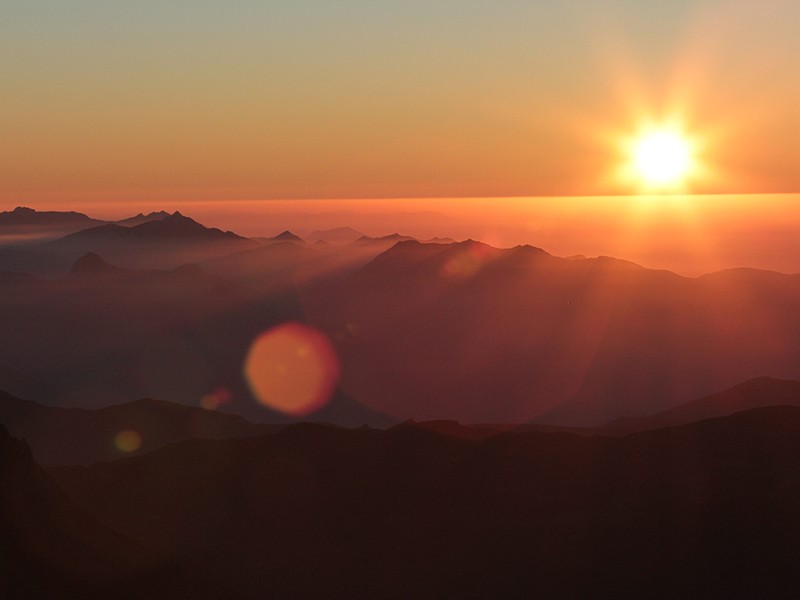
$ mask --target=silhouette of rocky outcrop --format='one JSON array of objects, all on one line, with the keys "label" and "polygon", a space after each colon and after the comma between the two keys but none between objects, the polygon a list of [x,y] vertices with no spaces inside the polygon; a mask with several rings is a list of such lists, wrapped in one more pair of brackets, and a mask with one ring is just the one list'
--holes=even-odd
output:
[{"label": "silhouette of rocky outcrop", "polygon": [[515,597],[598,597],[710,598],[789,597],[795,592],[796,563],[800,556],[800,520],[796,508],[800,493],[796,474],[800,468],[800,408],[781,407],[752,410],[728,417],[618,438],[531,433],[503,433],[487,437],[459,434],[457,423],[409,424],[388,431],[343,429],[305,424],[288,427],[275,434],[238,440],[193,440],[170,446],[150,454],[91,467],[56,468],[49,471],[76,501],[108,525],[147,544],[177,564],[190,563],[228,587],[229,597]]}]

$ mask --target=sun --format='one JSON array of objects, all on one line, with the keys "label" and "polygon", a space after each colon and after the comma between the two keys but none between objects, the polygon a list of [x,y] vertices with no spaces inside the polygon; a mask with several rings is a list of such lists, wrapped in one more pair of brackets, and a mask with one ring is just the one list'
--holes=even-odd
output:
[{"label": "sun", "polygon": [[628,146],[629,160],[629,171],[644,189],[663,191],[681,191],[685,188],[695,168],[695,146],[690,138],[677,129],[663,128],[652,128],[642,132],[630,141]]},{"label": "sun", "polygon": [[644,136],[635,143],[634,150],[634,159],[637,171],[645,182],[656,185],[666,185],[678,183],[688,174],[691,164],[691,150],[689,142],[676,132],[668,131],[657,131]]}]

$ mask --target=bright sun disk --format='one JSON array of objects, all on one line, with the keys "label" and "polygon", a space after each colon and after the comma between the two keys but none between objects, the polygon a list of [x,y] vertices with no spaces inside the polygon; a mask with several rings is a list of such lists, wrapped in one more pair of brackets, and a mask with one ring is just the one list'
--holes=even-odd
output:
[{"label": "bright sun disk", "polygon": [[683,185],[692,167],[692,144],[677,131],[659,130],[644,133],[632,144],[632,154],[633,166],[638,176],[645,185],[658,188]]}]

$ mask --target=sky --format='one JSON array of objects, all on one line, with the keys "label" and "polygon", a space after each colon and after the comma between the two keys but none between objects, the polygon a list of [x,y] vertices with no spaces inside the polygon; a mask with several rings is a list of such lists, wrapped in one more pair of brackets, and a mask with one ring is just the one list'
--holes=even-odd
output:
[{"label": "sky", "polygon": [[495,0],[238,0],[0,0],[0,204],[41,206],[281,199],[631,195],[639,190],[615,175],[622,160],[620,142],[647,122],[674,121],[698,140],[704,170],[685,192],[731,194],[800,192],[800,1]]}]

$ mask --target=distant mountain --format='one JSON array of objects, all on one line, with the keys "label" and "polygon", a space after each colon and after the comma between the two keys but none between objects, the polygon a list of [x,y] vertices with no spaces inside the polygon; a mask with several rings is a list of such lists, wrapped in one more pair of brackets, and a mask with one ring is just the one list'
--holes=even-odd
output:
[{"label": "distant mountain", "polygon": [[259,241],[267,242],[258,247],[214,258],[200,264],[210,272],[243,285],[259,294],[266,294],[318,285],[322,282],[335,280],[364,266],[388,248],[397,243],[394,238],[373,240],[369,239],[346,245],[333,245],[323,241],[307,244],[289,232],[277,237]]},{"label": "distant mountain", "polygon": [[[340,429],[306,424],[287,427],[275,434],[243,439],[185,441],[145,455],[87,467],[59,467],[48,471],[73,499],[105,525],[140,542],[176,565],[189,565],[228,590],[227,598],[287,597],[506,598],[584,598],[588,597],[709,598],[793,597],[800,550],[800,482],[800,408],[764,408],[684,426],[616,438],[533,433],[504,433],[486,438],[455,424],[408,424],[388,431]],[[187,596],[174,587],[168,596]]]},{"label": "distant mountain", "polygon": [[97,254],[90,252],[77,259],[70,270],[70,275],[75,276],[109,276],[129,274],[130,270],[122,269],[110,264]]},{"label": "distant mountain", "polygon": [[46,228],[85,228],[104,222],[89,217],[82,213],[71,211],[67,212],[51,211],[39,211],[25,207],[17,207],[12,211],[0,212],[0,228],[28,226],[36,226]]},{"label": "distant mountain", "polygon": [[305,416],[303,420],[318,423],[324,423],[342,427],[359,427],[366,426],[384,429],[398,424],[398,419],[369,406],[364,405],[343,393],[341,389],[337,389],[328,403],[319,410],[309,415]]},{"label": "distant mountain", "polygon": [[2,254],[13,256],[14,248],[19,246],[24,247],[44,241],[58,238],[83,229],[100,225],[105,222],[91,218],[84,214],[75,212],[40,211],[24,207],[18,207],[11,211],[0,212],[0,259],[0,269],[18,270],[11,264],[3,265],[5,258]]},{"label": "distant mountain", "polygon": [[[276,269],[283,268],[282,251],[316,253],[304,245],[279,243],[257,247],[258,252],[236,267],[236,262],[222,263],[216,266],[187,264],[172,270],[136,270],[119,268],[95,254],[79,258],[69,276],[55,280],[13,276],[5,284],[0,276],[0,327],[4,342],[0,347],[0,386],[24,398],[51,405],[94,409],[146,397],[162,398],[197,407],[206,396],[221,393],[228,401],[219,408],[259,422],[288,422],[293,419],[264,407],[253,398],[241,369],[251,343],[272,326],[305,318],[292,288],[261,294],[257,278],[267,274],[268,254],[278,252]],[[339,391],[323,409],[305,418],[345,425],[389,425],[396,421],[377,410],[367,408]],[[249,266],[255,269],[252,289],[244,286]],[[267,276],[267,286],[275,283]]]},{"label": "distant mountain", "polygon": [[128,227],[139,225],[151,221],[162,220],[170,216],[170,213],[163,211],[155,211],[147,214],[139,213],[135,216],[119,220],[114,222],[115,224]]},{"label": "distant mountain", "polygon": [[455,239],[444,237],[436,237],[428,239],[419,239],[413,236],[399,234],[398,232],[384,236],[374,237],[363,235],[359,238],[355,240],[355,243],[382,243],[389,242],[393,243],[409,241],[415,241],[426,244],[446,244],[455,243]]},{"label": "distant mountain", "polygon": [[532,421],[565,426],[599,426],[617,417],[652,414],[762,375],[800,380],[800,365],[788,357],[800,355],[800,326],[795,307],[800,305],[800,277],[747,269],[691,279],[607,257],[576,260],[561,259],[531,245],[501,250],[471,241],[452,244],[426,244],[402,240],[342,280],[304,294],[303,303],[310,322],[330,335],[345,365],[342,384],[344,391],[361,402],[402,419],[455,419],[463,423],[520,422]]},{"label": "distant mountain", "polygon": [[224,232],[216,228],[207,228],[190,218],[184,216],[177,211],[172,214],[161,219],[149,220],[137,225],[126,227],[112,223],[80,231],[65,238],[61,241],[100,239],[130,240],[155,238],[164,241],[177,239],[182,240],[202,241],[237,240],[246,241],[246,239],[230,231]]},{"label": "distant mountain", "polygon": [[[114,264],[131,269],[154,269],[175,268],[183,264],[193,262],[197,263],[212,257],[256,247],[258,243],[232,233],[206,227],[176,212],[161,219],[149,220],[137,225],[125,226],[113,223],[98,225],[92,223],[73,232],[63,232],[54,240],[52,234],[31,233],[33,243],[0,246],[0,271],[18,271],[53,277],[66,273],[77,259],[88,253],[94,253]],[[15,240],[19,234],[13,234]]]},{"label": "distant mountain", "polygon": [[190,218],[176,212],[164,218],[144,222],[138,225],[126,226],[111,223],[82,230],[44,245],[44,249],[57,256],[62,261],[73,261],[87,253],[95,253],[116,264],[126,268],[150,269],[174,268],[186,263],[202,261],[212,257],[256,247],[258,243],[239,236],[232,232],[206,227]]},{"label": "distant mountain", "polygon": [[344,245],[352,243],[361,238],[366,237],[365,234],[350,227],[339,227],[326,230],[319,230],[311,232],[305,239],[309,242],[315,242],[322,241],[334,245]]},{"label": "distant mountain", "polygon": [[[245,437],[275,431],[278,426],[251,423],[235,415],[150,399],[145,399],[95,410],[51,407],[19,399],[0,391],[0,422],[16,437],[24,438],[31,447],[36,461],[44,465],[63,464],[85,464],[113,460],[127,454],[145,453],[175,442],[195,438],[224,438]],[[124,451],[115,445],[115,436],[124,431],[131,431],[139,436],[140,447]]]},{"label": "distant mountain", "polygon": [[321,281],[335,279],[364,265],[382,251],[383,247],[374,247],[370,245],[320,246],[320,242],[310,245],[288,241],[279,241],[264,244],[258,247],[210,259],[201,263],[206,270],[243,286],[259,295],[290,291],[317,284]]},{"label": "distant mountain", "polygon": [[397,233],[376,237],[372,237],[364,235],[357,239],[354,243],[365,243],[386,242],[395,243],[403,241],[417,241],[415,238]]},{"label": "distant mountain", "polygon": [[246,286],[260,293],[267,293],[290,289],[305,282],[321,269],[325,257],[314,248],[289,241],[273,242],[204,261],[202,265],[208,272]]},{"label": "distant mountain", "polygon": [[608,428],[629,431],[646,430],[681,425],[712,418],[722,417],[757,408],[776,406],[791,406],[800,407],[800,381],[784,380],[766,377],[760,377],[742,383],[719,393],[685,403],[653,415],[636,418],[620,418],[608,424]]},{"label": "distant mountain", "polygon": [[165,397],[197,405],[202,397],[221,385],[222,371],[232,367],[210,367],[208,361],[220,353],[204,349],[231,342],[231,335],[256,335],[265,319],[256,306],[248,310],[263,320],[248,316],[242,320],[256,332],[242,334],[239,328],[224,327],[217,331],[220,319],[232,318],[247,300],[231,285],[195,266],[166,271],[123,270],[97,256],[88,255],[78,260],[69,276],[56,280],[30,278],[4,287],[0,296],[0,325],[4,342],[0,347],[0,366],[18,375],[8,382],[12,389],[32,400],[88,407],[119,403],[143,397]]},{"label": "distant mountain", "polygon": [[266,238],[266,241],[273,242],[299,242],[301,243],[305,241],[300,237],[288,230],[286,230],[281,233],[271,238]]}]

